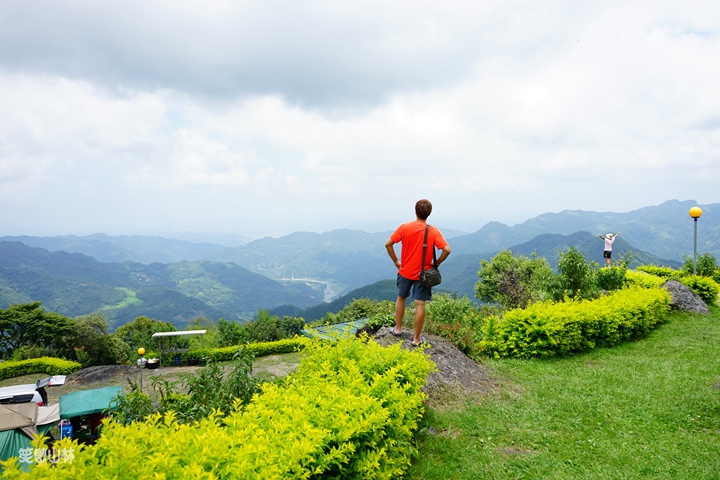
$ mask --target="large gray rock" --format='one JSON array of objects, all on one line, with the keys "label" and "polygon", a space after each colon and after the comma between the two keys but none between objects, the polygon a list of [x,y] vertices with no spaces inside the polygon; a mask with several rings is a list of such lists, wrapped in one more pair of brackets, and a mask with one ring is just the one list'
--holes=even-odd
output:
[{"label": "large gray rock", "polygon": [[709,309],[705,302],[689,288],[676,280],[669,280],[662,286],[671,294],[671,299],[670,308],[700,314],[709,314]]}]

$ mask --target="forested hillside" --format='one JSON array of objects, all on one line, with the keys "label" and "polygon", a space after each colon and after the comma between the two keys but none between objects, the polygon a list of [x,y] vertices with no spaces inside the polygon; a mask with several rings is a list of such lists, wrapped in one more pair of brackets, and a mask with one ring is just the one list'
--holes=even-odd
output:
[{"label": "forested hillside", "polygon": [[14,236],[0,237],[0,241],[17,241],[29,246],[43,248],[50,251],[62,251],[72,253],[82,253],[104,263],[118,262],[157,263],[169,263],[183,261],[207,260],[219,252],[226,250],[227,246],[205,242],[193,242],[154,236],[126,235],[112,236],[99,233],[86,236],[71,235],[48,237],[24,236]]},{"label": "forested hillside", "polygon": [[103,263],[84,255],[56,252],[30,247],[18,242],[0,242],[0,307],[5,308],[12,304],[40,301],[45,308],[72,317],[103,311],[113,328],[143,315],[181,325],[198,316],[232,319],[249,319],[261,308],[271,308],[285,303],[306,307],[320,303],[323,298],[323,292],[302,283],[283,284],[249,271],[232,263],[198,262],[180,262],[171,264]]}]

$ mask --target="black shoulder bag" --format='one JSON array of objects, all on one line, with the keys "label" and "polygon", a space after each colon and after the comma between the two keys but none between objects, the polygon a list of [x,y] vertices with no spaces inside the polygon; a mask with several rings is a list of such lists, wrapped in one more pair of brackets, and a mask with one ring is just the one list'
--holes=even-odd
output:
[{"label": "black shoulder bag", "polygon": [[426,225],[424,236],[422,256],[422,265],[419,280],[422,285],[428,287],[432,287],[441,284],[441,275],[439,271],[436,267],[436,254],[434,244],[433,247],[433,263],[431,267],[426,270],[425,265],[427,242],[429,225]]}]

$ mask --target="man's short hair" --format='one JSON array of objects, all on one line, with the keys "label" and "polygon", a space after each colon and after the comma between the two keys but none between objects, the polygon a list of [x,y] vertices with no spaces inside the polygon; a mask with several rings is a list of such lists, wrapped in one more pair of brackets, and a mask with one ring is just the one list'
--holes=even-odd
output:
[{"label": "man's short hair", "polygon": [[415,208],[416,215],[419,219],[426,220],[429,215],[431,214],[432,210],[432,205],[430,201],[426,199],[421,199],[416,203]]}]

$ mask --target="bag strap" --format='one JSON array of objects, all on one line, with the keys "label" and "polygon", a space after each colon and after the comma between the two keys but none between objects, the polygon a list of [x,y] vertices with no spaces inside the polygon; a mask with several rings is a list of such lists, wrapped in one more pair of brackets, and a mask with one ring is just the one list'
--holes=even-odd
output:
[{"label": "bag strap", "polygon": [[[429,225],[426,224],[424,236],[423,247],[422,257],[421,272],[425,270],[424,265],[425,267],[425,258],[427,243]],[[436,257],[436,253],[434,245],[433,246],[433,266],[436,266],[437,262]]]}]

